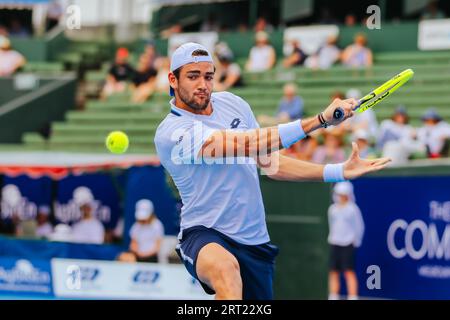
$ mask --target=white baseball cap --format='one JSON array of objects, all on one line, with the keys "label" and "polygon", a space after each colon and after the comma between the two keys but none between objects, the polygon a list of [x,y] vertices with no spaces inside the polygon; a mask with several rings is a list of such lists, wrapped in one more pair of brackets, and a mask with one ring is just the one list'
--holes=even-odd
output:
[{"label": "white baseball cap", "polygon": [[154,207],[153,202],[147,199],[141,199],[136,203],[135,208],[135,216],[136,220],[145,220],[149,218],[154,212]]},{"label": "white baseball cap", "polygon": [[351,88],[353,89],[349,89],[346,93],[346,97],[347,99],[351,98],[358,99],[362,97],[361,91],[355,88]]},{"label": "white baseball cap", "polygon": [[38,213],[44,215],[48,216],[50,213],[50,207],[47,205],[40,205],[38,209]]},{"label": "white baseball cap", "polygon": [[76,204],[81,207],[82,206],[87,204],[90,205],[93,203],[94,199],[93,195],[90,189],[84,186],[82,186],[76,188],[73,193],[73,199]]},{"label": "white baseball cap", "polygon": [[341,195],[345,195],[349,196],[353,194],[353,186],[350,182],[346,181],[342,182],[340,182],[335,185],[334,189],[334,193],[337,194]]},{"label": "white baseball cap", "polygon": [[[170,70],[172,72],[177,69],[187,64],[194,63],[203,62],[207,62],[214,63],[211,55],[207,49],[203,45],[193,42],[189,42],[182,45],[175,50],[171,57]],[[197,50],[202,50],[208,53],[208,56],[192,56],[192,53]],[[174,91],[170,86],[170,90],[169,94],[174,97]]]}]

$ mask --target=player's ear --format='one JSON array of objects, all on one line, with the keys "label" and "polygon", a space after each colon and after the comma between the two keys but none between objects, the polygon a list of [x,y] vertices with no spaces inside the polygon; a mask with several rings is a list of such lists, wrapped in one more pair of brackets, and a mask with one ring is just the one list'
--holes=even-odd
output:
[{"label": "player's ear", "polygon": [[172,89],[177,89],[178,85],[178,81],[176,76],[171,72],[169,72],[168,77],[170,87],[174,88]]}]

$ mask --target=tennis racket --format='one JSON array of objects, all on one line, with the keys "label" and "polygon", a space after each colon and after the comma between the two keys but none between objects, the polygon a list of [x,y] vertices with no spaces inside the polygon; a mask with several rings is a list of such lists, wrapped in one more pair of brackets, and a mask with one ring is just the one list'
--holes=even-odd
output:
[{"label": "tennis racket", "polygon": [[[359,113],[361,113],[371,108],[383,100],[394,92],[400,87],[408,81],[414,74],[413,69],[406,69],[389,80],[365,96],[359,99],[359,103],[353,110]],[[341,108],[337,108],[334,112],[333,117],[338,120],[344,117],[344,110]]]}]

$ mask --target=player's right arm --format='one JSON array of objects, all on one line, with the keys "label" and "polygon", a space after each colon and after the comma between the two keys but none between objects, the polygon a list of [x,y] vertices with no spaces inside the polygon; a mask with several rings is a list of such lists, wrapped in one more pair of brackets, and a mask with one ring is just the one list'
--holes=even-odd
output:
[{"label": "player's right arm", "polygon": [[[275,152],[286,147],[283,141],[282,133],[280,134],[280,126],[273,126],[275,127],[260,128],[243,131],[231,130],[216,130],[211,133],[204,142],[197,155],[198,158],[242,157],[257,157]],[[331,125],[336,125],[353,115],[353,108],[359,103],[354,99],[349,99],[345,100],[335,99],[326,109],[323,113],[324,119]],[[317,116],[313,117],[307,118],[301,120],[299,125],[306,135],[322,126]],[[343,108],[345,116],[341,119],[333,119],[333,113],[337,107]]]}]

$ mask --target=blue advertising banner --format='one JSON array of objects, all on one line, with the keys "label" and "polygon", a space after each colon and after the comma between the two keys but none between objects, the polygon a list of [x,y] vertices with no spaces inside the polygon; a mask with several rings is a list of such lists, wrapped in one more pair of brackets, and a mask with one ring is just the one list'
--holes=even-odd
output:
[{"label": "blue advertising banner", "polygon": [[450,299],[450,177],[391,177],[387,178],[369,178],[359,179],[353,182],[355,191],[356,203],[360,207],[364,220],[366,228],[362,246],[358,249],[356,264],[361,296],[400,299]]},{"label": "blue advertising banner", "polygon": [[81,219],[81,213],[79,209],[79,205],[75,196],[78,188],[87,188],[93,198],[93,209],[94,215],[99,221],[103,223],[106,229],[111,229],[115,227],[121,214],[120,201],[118,190],[115,185],[112,176],[108,174],[99,173],[97,174],[88,174],[77,176],[70,176],[58,182],[58,190],[55,211],[55,217],[58,222],[69,224],[73,224]]},{"label": "blue advertising banner", "polygon": [[8,258],[0,257],[0,295],[15,296],[24,296],[49,297],[53,297],[53,289],[51,271],[51,265],[49,260],[32,260]]},{"label": "blue advertising banner", "polygon": [[[127,171],[128,176],[127,178],[125,204],[125,214],[126,218],[125,225],[125,230],[129,230],[135,221],[135,203],[141,199],[148,199],[153,202],[155,209],[155,213],[159,220],[163,223],[166,235],[174,235],[178,233],[179,229],[179,218],[176,207],[176,201],[170,189],[167,184],[163,166],[155,167],[135,167]],[[129,235],[127,231],[124,238],[129,240]]]},{"label": "blue advertising banner", "polygon": [[[179,219],[176,200],[167,184],[164,169],[160,166],[147,166],[143,167],[133,167],[127,170],[110,172],[110,174],[100,173],[69,176],[59,181],[53,181],[49,178],[42,178],[34,179],[24,176],[13,178],[4,175],[3,179],[0,214],[0,234],[14,234],[18,221],[35,219],[39,205],[52,203],[53,195],[54,213],[53,225],[60,223],[73,224],[80,220],[81,215],[79,203],[75,194],[82,188],[84,197],[89,193],[88,198],[93,199],[94,211],[95,216],[103,223],[106,229],[113,229],[117,225],[119,218],[124,217],[123,242],[117,245],[92,245],[58,242],[38,241],[19,238],[2,238],[0,242],[0,256],[23,256],[28,258],[45,259],[53,257],[83,259],[115,259],[118,253],[127,249],[129,242],[129,229],[135,221],[135,206],[137,201],[144,198],[151,200],[154,204],[156,216],[163,222],[165,235],[174,235],[178,233],[179,227]],[[66,239],[57,238],[58,241],[71,241]]]},{"label": "blue advertising banner", "polygon": [[15,178],[4,176],[3,180],[0,216],[2,220],[10,220],[14,214],[17,214],[20,220],[35,219],[37,212],[38,205],[50,205],[52,192],[52,182],[50,178],[33,179],[24,175]]}]

